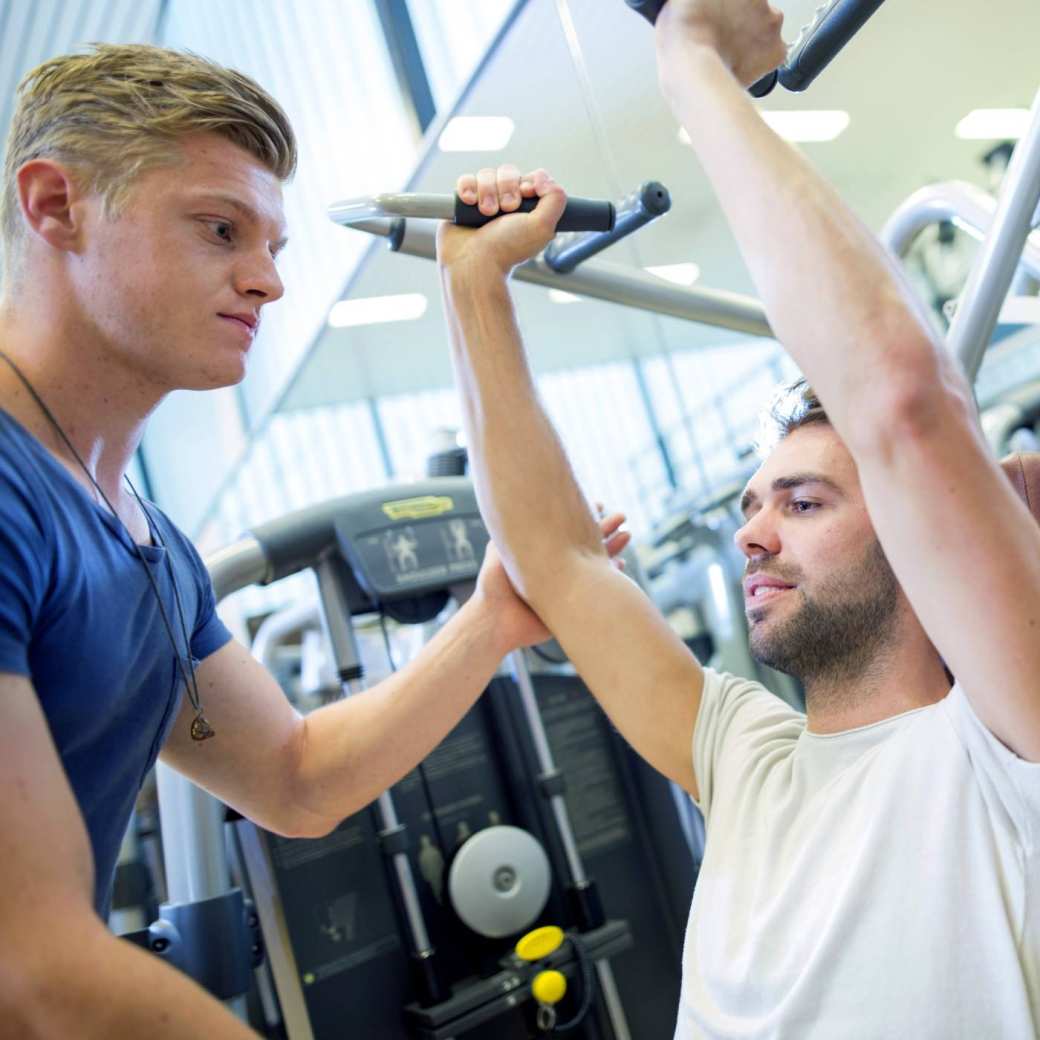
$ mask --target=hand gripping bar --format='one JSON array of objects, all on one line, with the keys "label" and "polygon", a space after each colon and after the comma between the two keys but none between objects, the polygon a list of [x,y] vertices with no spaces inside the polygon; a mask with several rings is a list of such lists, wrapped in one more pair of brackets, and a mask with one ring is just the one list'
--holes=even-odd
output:
[{"label": "hand gripping bar", "polygon": [[[787,60],[780,68],[766,75],[748,89],[754,97],[763,97],[772,90],[778,80],[788,91],[804,91],[827,66],[882,4],[884,0],[827,0],[817,8],[811,22],[801,29],[798,39],[789,47]],[[626,0],[627,4],[653,24],[667,0]]]},{"label": "hand gripping bar", "polygon": [[[480,212],[477,206],[463,203],[457,195],[411,194],[383,194],[338,202],[330,206],[328,212],[330,219],[339,224],[348,225],[381,217],[408,217],[447,220],[461,226],[479,227],[505,214],[500,211],[492,217]],[[557,225],[557,231],[583,231],[608,232],[614,229],[616,214],[615,206],[609,201],[578,198],[570,198]],[[538,198],[524,198],[517,212],[529,212],[537,206]]]}]

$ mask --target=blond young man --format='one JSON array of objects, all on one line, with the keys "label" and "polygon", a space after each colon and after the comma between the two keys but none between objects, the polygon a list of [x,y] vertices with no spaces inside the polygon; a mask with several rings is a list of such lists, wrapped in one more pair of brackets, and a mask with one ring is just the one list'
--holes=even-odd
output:
[{"label": "blond young man", "polygon": [[103,924],[117,851],[140,783],[157,755],[256,822],[283,835],[322,836],[400,777],[438,743],[483,690],[505,652],[548,635],[516,594],[490,551],[474,595],[412,664],[370,691],[300,718],[272,679],[216,618],[209,579],[190,542],[157,507],[139,501],[122,480],[151,412],[172,389],[201,390],[239,382],[264,308],[283,294],[275,260],[285,241],[281,188],[297,162],[293,133],[279,105],[246,77],[198,58],[146,46],[100,46],[86,54],[50,60],[23,80],[6,155],[1,212],[5,267],[0,316],[0,705],[0,1037],[238,1038],[253,1034],[198,987],[151,955],[113,937]]},{"label": "blond young man", "polygon": [[706,815],[707,843],[687,931],[676,1037],[828,1040],[1025,1038],[1040,1035],[1040,529],[990,456],[974,415],[970,388],[936,339],[890,260],[821,178],[760,119],[742,88],[784,60],[779,15],[764,0],[669,0],[656,23],[658,67],[663,93],[689,136],[732,228],[778,336],[819,393],[826,415],[808,397],[786,422],[786,433],[747,485],[737,543],[747,559],[746,615],[757,656],[803,679],[808,715],[796,713],[755,683],[703,670],[640,591],[605,565],[592,520],[533,388],[506,283],[512,267],[541,251],[552,235],[566,198],[543,170],[524,177],[512,166],[460,178],[458,192],[489,214],[514,211],[523,195],[542,197],[531,215],[508,215],[475,232],[444,226],[438,242],[442,279],[477,488],[486,521],[517,589],[548,624],[623,734],[659,770],[689,791]]}]

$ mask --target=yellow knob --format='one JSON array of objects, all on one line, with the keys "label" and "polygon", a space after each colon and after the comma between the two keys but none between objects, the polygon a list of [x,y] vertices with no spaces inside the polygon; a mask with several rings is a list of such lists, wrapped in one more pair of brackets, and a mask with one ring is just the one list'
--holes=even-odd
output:
[{"label": "yellow knob", "polygon": [[555,926],[546,926],[534,930],[528,933],[517,942],[515,949],[516,954],[523,960],[530,962],[538,961],[548,956],[560,947],[565,937],[563,930]]},{"label": "yellow knob", "polygon": [[565,994],[567,989],[566,977],[560,972],[555,970],[545,970],[537,974],[532,983],[532,992],[535,998],[540,1004],[552,1006],[559,1002]]}]

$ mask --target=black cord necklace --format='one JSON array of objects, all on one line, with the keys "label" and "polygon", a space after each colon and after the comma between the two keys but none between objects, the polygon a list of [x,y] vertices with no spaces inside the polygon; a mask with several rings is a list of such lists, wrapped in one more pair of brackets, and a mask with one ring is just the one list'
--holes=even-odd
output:
[{"label": "black cord necklace", "polygon": [[10,367],[57,433],[133,546],[136,555],[141,562],[158,605],[161,618],[175,656],[194,714],[190,729],[191,740],[200,742],[216,735],[203,712],[184,614],[170,552],[158,524],[154,523],[148,510],[129,477],[124,474],[124,478],[151,529],[165,552],[180,627],[185,649],[184,656],[179,651],[171,622],[155,578],[139,545],[53,414],[22,371],[6,353],[0,350],[0,358]]}]

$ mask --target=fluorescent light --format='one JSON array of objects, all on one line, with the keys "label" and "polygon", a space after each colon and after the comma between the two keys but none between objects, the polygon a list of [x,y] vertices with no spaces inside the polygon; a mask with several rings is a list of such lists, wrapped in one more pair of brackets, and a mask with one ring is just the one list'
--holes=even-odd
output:
[{"label": "fluorescent light", "polygon": [[438,143],[441,151],[450,152],[474,152],[495,151],[504,149],[512,137],[514,130],[514,122],[507,117],[457,117],[449,121],[440,136]]},{"label": "fluorescent light", "polygon": [[646,271],[662,279],[679,285],[686,286],[692,285],[699,277],[701,272],[697,264],[690,262],[666,265],[646,266]]},{"label": "fluorescent light", "polygon": [[330,326],[338,328],[418,319],[426,312],[428,301],[424,294],[399,294],[339,301],[331,309],[328,320]]},{"label": "fluorescent light", "polygon": [[[793,142],[822,142],[834,140],[847,128],[850,122],[849,112],[841,110],[760,110],[759,112],[765,122],[782,137]],[[685,128],[680,127],[677,138],[681,144],[689,146],[692,142]]]},{"label": "fluorescent light", "polygon": [[780,136],[792,142],[822,142],[834,140],[848,127],[850,120],[848,112],[841,110],[759,110],[764,121]]},{"label": "fluorescent light", "polygon": [[1017,139],[1023,136],[1028,125],[1029,111],[1023,107],[1016,109],[975,109],[960,120],[955,129],[956,137],[967,140],[990,140]]},{"label": "fluorescent light", "polygon": [[548,294],[551,301],[560,304],[568,304],[581,302],[581,297],[572,293],[556,289],[549,289]]}]

